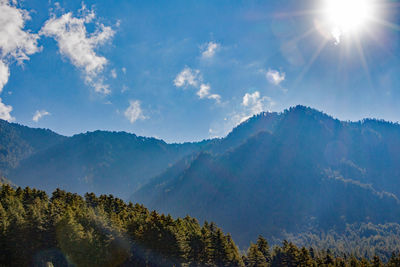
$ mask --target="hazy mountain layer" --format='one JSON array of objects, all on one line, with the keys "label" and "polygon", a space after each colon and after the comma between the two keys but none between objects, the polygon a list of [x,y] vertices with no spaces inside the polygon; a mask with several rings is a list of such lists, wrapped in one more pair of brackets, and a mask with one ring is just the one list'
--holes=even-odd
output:
[{"label": "hazy mountain layer", "polygon": [[141,137],[123,132],[112,132],[98,131],[67,137],[61,136],[48,130],[36,129],[0,121],[0,170],[15,184],[22,186],[28,185],[51,191],[58,187],[78,193],[89,191],[111,194],[126,199],[139,188],[132,198],[136,202],[143,202],[151,208],[179,216],[192,215],[202,220],[214,220],[234,235],[239,244],[246,244],[260,233],[270,237],[279,237],[285,232],[291,233],[334,229],[339,233],[346,228],[346,223],[376,223],[399,222],[400,214],[399,198],[400,192],[400,125],[374,120],[366,120],[359,122],[341,122],[313,109],[299,106],[281,113],[262,113],[239,125],[227,137],[195,143],[168,144],[161,140]]},{"label": "hazy mountain layer", "polygon": [[57,134],[47,129],[35,129],[13,123],[9,123],[3,120],[0,120],[0,173],[6,174],[10,169],[18,167],[20,161],[38,152],[66,139],[66,137]]},{"label": "hazy mountain layer", "polygon": [[163,141],[152,138],[137,137],[136,135],[123,132],[113,132],[97,131],[76,135],[66,139],[23,160],[18,168],[13,169],[9,174],[9,178],[18,185],[39,187],[49,191],[53,190],[58,187],[80,193],[91,191],[101,194],[113,194],[122,198],[126,198],[142,184],[152,177],[159,174],[182,157],[199,149],[202,144],[168,144]]},{"label": "hazy mountain layer", "polygon": [[134,201],[142,202],[151,208],[181,216],[190,214],[202,220],[212,220],[223,226],[229,232],[243,245],[260,233],[269,236],[279,236],[284,232],[296,232],[317,229],[325,230],[334,229],[340,231],[345,229],[347,223],[365,222],[382,223],[400,221],[400,207],[398,198],[400,194],[400,156],[400,125],[373,120],[354,123],[342,122],[310,108],[299,106],[280,114],[264,114],[251,119],[238,129],[251,125],[262,125],[265,121],[265,128],[256,127],[258,133],[249,138],[240,146],[219,154],[202,153],[190,160],[180,162],[152,181],[133,196]]}]

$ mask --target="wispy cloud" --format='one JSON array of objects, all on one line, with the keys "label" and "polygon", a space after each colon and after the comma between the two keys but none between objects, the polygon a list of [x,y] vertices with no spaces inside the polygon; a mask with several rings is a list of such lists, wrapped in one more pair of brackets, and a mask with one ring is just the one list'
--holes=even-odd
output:
[{"label": "wispy cloud", "polygon": [[123,93],[127,91],[128,90],[129,90],[128,86],[124,85],[123,84],[121,91],[121,93]]},{"label": "wispy cloud", "polygon": [[[0,0],[0,94],[7,83],[10,75],[9,64],[13,61],[17,61],[18,64],[22,64],[24,60],[29,60],[29,56],[41,50],[37,43],[39,36],[30,32],[29,30],[24,30],[25,22],[30,19],[29,12],[25,10],[21,9],[16,6],[16,1]],[[12,107],[4,104],[0,101],[0,119],[11,121],[15,119],[11,115]]]},{"label": "wispy cloud", "polygon": [[35,122],[38,122],[42,117],[50,115],[50,113],[49,112],[45,110],[40,110],[42,111],[37,110],[34,114],[33,118],[31,119]]},{"label": "wispy cloud", "polygon": [[207,98],[208,99],[212,99],[216,101],[216,102],[220,104],[221,96],[217,94],[210,94],[211,86],[208,84],[203,82],[203,78],[199,70],[194,70],[188,67],[185,67],[176,77],[174,80],[174,85],[177,87],[187,88],[190,87],[197,89],[197,93],[196,93],[199,97],[201,99]]},{"label": "wispy cloud", "polygon": [[115,79],[117,78],[117,74],[116,69],[112,69],[110,75],[111,73],[111,77]]},{"label": "wispy cloud", "polygon": [[92,33],[88,33],[85,24],[94,23],[96,16],[93,10],[88,10],[83,6],[78,16],[75,18],[71,12],[65,14],[60,17],[54,16],[47,21],[41,30],[39,34],[54,38],[58,44],[60,53],[71,61],[74,66],[82,70],[85,76],[85,82],[94,88],[96,92],[106,94],[110,93],[109,85],[104,83],[104,78],[101,73],[108,61],[105,57],[98,55],[95,51],[98,47],[104,44],[112,38],[115,33],[113,29],[100,23],[96,22],[96,30]]},{"label": "wispy cloud", "polygon": [[276,70],[270,69],[266,72],[266,77],[268,81],[269,82],[274,85],[278,85],[285,80],[286,74],[284,72],[280,72]]},{"label": "wispy cloud", "polygon": [[129,105],[129,107],[125,110],[124,114],[127,119],[133,124],[134,123],[138,120],[143,120],[147,118],[144,115],[142,110],[140,101],[136,100],[130,100]]},{"label": "wispy cloud", "polygon": [[207,96],[208,99],[212,99],[216,101],[218,103],[222,102],[221,101],[221,96],[217,94],[211,94]]},{"label": "wispy cloud", "polygon": [[220,44],[216,43],[211,41],[211,42],[208,43],[202,46],[202,57],[205,58],[211,58],[215,55],[216,51],[220,48]]}]

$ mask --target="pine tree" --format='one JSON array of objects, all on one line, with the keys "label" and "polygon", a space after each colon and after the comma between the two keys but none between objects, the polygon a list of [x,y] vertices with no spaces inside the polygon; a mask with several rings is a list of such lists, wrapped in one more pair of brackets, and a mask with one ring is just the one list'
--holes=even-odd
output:
[{"label": "pine tree", "polygon": [[375,267],[383,267],[383,264],[381,260],[378,256],[374,256],[372,261],[372,265],[370,266]]},{"label": "pine tree", "polygon": [[246,266],[251,267],[267,267],[268,265],[267,261],[263,254],[259,249],[257,245],[253,244],[251,244],[248,250],[246,260]]},{"label": "pine tree", "polygon": [[267,241],[263,236],[259,235],[258,239],[257,240],[257,244],[256,242],[259,251],[262,253],[268,263],[269,261],[270,263],[271,257],[269,249],[269,245]]}]

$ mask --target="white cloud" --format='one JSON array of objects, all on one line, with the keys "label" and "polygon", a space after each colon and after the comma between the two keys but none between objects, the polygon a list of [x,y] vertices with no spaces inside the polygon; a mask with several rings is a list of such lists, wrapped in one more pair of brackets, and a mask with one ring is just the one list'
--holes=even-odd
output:
[{"label": "white cloud", "polygon": [[3,102],[2,104],[2,100],[0,97],[0,119],[2,119],[8,121],[14,121],[15,119],[15,118],[11,116],[12,106],[6,105]]},{"label": "white cloud", "polygon": [[200,87],[199,92],[198,90],[197,94],[201,99],[204,98],[209,95],[210,87],[210,85],[208,84],[201,84]]},{"label": "white cloud", "polygon": [[174,81],[174,85],[177,87],[181,87],[194,86],[194,87],[198,86],[199,81],[203,80],[202,79],[200,75],[200,71],[198,70],[192,70],[191,68],[187,67],[185,67],[176,77]]},{"label": "white cloud", "polygon": [[197,96],[198,95],[200,99],[206,98],[215,100],[218,104],[219,102],[220,104],[221,96],[217,94],[210,94],[210,90],[211,88],[209,84],[202,84],[201,83],[200,88],[197,92]]},{"label": "white cloud", "polygon": [[58,44],[60,53],[69,59],[74,66],[82,70],[85,75],[85,82],[94,88],[96,92],[106,94],[110,93],[109,86],[104,83],[104,79],[100,75],[108,61],[105,57],[96,54],[95,49],[112,39],[115,33],[113,29],[100,23],[95,23],[97,28],[93,33],[87,33],[86,24],[93,22],[96,14],[92,11],[87,11],[84,5],[81,10],[81,15],[74,18],[71,12],[65,14],[58,18],[54,16],[48,20],[42,28],[40,34],[45,36],[54,38]]},{"label": "white cloud", "polygon": [[285,80],[285,73],[281,72],[280,72],[276,70],[269,69],[266,73],[266,77],[267,79],[271,84],[278,85]]},{"label": "white cloud", "polygon": [[121,91],[121,93],[123,93],[128,90],[130,89],[125,85],[123,85]]},{"label": "white cloud", "polygon": [[273,100],[269,97],[261,95],[259,91],[256,91],[252,93],[246,93],[241,99],[240,104],[235,106],[235,109],[224,118],[223,121],[215,121],[210,125],[209,136],[211,138],[217,136],[224,136],[230,132],[232,128],[245,121],[254,115],[258,114],[264,111],[270,111],[275,104]]},{"label": "white cloud", "polygon": [[215,55],[216,51],[220,48],[220,45],[218,43],[212,42],[210,42],[205,45],[202,47],[206,47],[205,48],[202,53],[202,57],[205,58],[211,58]]},{"label": "white cloud", "polygon": [[130,100],[130,104],[128,108],[125,110],[124,114],[125,116],[132,124],[138,120],[143,120],[147,118],[143,115],[143,110],[142,112],[140,101],[136,100]]},{"label": "white cloud", "polygon": [[253,94],[247,93],[243,96],[242,104],[244,107],[248,107],[251,111],[252,114],[256,114],[261,112],[263,110],[263,106],[262,99],[260,99],[260,94],[257,90],[256,92],[252,93]]},{"label": "white cloud", "polygon": [[217,94],[210,94],[210,92],[211,88],[209,84],[203,83],[203,79],[201,75],[199,70],[194,70],[187,67],[185,67],[176,77],[174,81],[174,85],[177,87],[181,87],[186,88],[189,86],[193,87],[193,88],[197,89],[197,93],[196,93],[199,97],[201,99],[206,98],[215,100],[218,104],[219,102],[220,104],[221,96]]},{"label": "white cloud", "polygon": [[34,115],[32,119],[34,122],[38,122],[42,117],[50,115],[50,113],[49,112],[45,110],[40,110],[42,111],[37,110]]},{"label": "white cloud", "polygon": [[212,94],[207,96],[208,99],[212,99],[216,101],[218,103],[222,102],[221,101],[221,96],[217,94]]},{"label": "white cloud", "polygon": [[25,10],[19,9],[12,3],[6,0],[0,0],[0,45],[1,59],[10,58],[17,60],[19,63],[30,58],[28,56],[40,51],[40,49],[37,44],[38,35],[30,33],[29,31],[24,31],[25,21],[30,20],[29,13]]},{"label": "white cloud", "polygon": [[112,68],[111,73],[112,78],[116,79],[117,78],[117,74],[115,69],[113,69]]},{"label": "white cloud", "polygon": [[124,67],[121,69],[124,74],[126,74],[127,69]]},{"label": "white cloud", "polygon": [[0,94],[2,91],[4,86],[7,84],[10,73],[9,71],[9,67],[2,61],[0,61]]},{"label": "white cloud", "polygon": [[[16,7],[16,1],[0,0],[0,93],[2,92],[4,87],[7,83],[10,75],[9,66],[13,61],[17,61],[19,65],[22,64],[24,60],[29,60],[29,56],[40,51],[40,47],[38,47],[37,41],[39,37],[37,34],[33,34],[28,30],[24,30],[25,22],[30,19],[29,13],[25,10]],[[12,107],[3,103],[0,98],[0,118],[9,121],[13,121],[14,119],[11,115]]]},{"label": "white cloud", "polygon": [[238,114],[239,122],[242,122],[246,120],[250,117],[254,115],[262,112],[269,109],[270,108],[275,104],[271,98],[267,96],[261,97],[259,92],[257,91],[251,94],[247,92],[243,97],[242,102],[242,106],[246,108],[245,109],[243,113],[239,115]]}]

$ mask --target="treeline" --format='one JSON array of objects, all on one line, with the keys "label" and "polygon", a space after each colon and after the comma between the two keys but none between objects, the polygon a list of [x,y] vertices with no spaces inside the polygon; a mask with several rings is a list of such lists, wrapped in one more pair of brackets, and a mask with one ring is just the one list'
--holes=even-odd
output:
[{"label": "treeline", "polygon": [[[288,240],[299,246],[309,246],[323,250],[329,250],[336,255],[351,254],[371,259],[376,255],[380,257],[385,262],[389,261],[392,255],[392,251],[398,253],[400,250],[400,225],[396,223],[375,224],[369,223],[358,223],[356,224],[348,224],[343,231],[333,230],[325,232],[318,231],[293,234],[284,234],[282,239]],[[270,241],[274,243],[281,243],[280,240],[271,239]]]},{"label": "treeline", "polygon": [[[260,235],[255,244],[251,244],[246,253],[240,253],[230,235],[226,235],[213,223],[199,224],[196,219],[189,217],[174,219],[170,216],[151,212],[142,205],[127,203],[110,195],[102,195],[98,197],[90,192],[83,197],[57,189],[50,198],[44,191],[27,188],[23,189],[19,188],[15,189],[7,185],[2,185],[0,193],[0,266],[203,266],[384,266],[381,260],[376,256],[369,260],[347,255],[333,255],[330,250],[320,251],[310,248],[299,248],[292,243],[286,241],[280,246],[270,248],[267,241]],[[393,254],[385,266],[400,266],[400,255]]]}]

